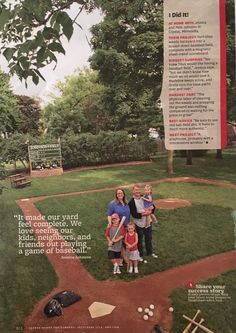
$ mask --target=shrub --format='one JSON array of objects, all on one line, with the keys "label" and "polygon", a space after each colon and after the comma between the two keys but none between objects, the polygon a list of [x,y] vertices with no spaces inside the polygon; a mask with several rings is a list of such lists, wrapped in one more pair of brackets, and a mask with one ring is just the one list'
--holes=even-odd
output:
[{"label": "shrub", "polygon": [[70,134],[64,135],[61,139],[62,148],[63,166],[64,168],[68,168],[72,167],[105,164],[130,161],[135,160],[145,160],[150,158],[151,153],[155,149],[155,144],[153,140],[148,138],[138,138],[130,137],[127,132],[123,131],[112,132],[111,130],[107,132],[102,132],[96,135],[88,133],[77,135]]}]

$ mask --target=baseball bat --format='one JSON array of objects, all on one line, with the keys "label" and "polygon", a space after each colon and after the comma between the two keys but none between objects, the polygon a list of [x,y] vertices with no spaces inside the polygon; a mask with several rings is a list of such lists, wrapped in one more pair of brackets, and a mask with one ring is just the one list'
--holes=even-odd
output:
[{"label": "baseball bat", "polygon": [[[192,325],[192,323],[189,323],[182,333],[188,333]],[[198,309],[192,320],[195,320],[197,317],[201,312],[202,311]]]},{"label": "baseball bat", "polygon": [[124,222],[126,218],[127,217],[123,216],[119,225],[119,226],[116,231],[115,234],[112,239],[112,243],[114,241],[116,237]]},{"label": "baseball bat", "polygon": [[[200,327],[196,326],[191,333],[195,333],[198,329]],[[202,317],[201,320],[200,319],[199,324],[200,324],[204,322],[204,320]]]},{"label": "baseball bat", "polygon": [[183,314],[183,318],[184,318],[189,321],[193,324],[197,326],[197,327],[202,329],[204,332],[209,333],[215,333],[206,327],[202,325],[190,318],[184,315]]}]

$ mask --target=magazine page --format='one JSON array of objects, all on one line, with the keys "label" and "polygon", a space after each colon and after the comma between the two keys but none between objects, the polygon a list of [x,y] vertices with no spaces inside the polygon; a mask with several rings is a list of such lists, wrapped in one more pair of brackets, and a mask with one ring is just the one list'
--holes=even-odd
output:
[{"label": "magazine page", "polygon": [[236,178],[235,167],[236,163],[235,4],[233,0],[147,0],[121,1],[109,0],[74,1],[42,0],[2,1],[0,8],[0,227],[1,250],[0,333],[50,333],[196,333],[236,333],[235,311],[236,303]]}]

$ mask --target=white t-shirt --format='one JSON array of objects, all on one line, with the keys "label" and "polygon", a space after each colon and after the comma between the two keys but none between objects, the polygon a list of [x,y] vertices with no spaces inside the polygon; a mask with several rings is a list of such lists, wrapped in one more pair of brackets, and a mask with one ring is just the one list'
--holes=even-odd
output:
[{"label": "white t-shirt", "polygon": [[[135,203],[137,210],[138,213],[142,213],[144,210],[144,202],[141,197],[139,198],[134,198]],[[140,227],[145,227],[146,223],[146,216],[143,216],[141,219],[133,218],[135,224]]]}]

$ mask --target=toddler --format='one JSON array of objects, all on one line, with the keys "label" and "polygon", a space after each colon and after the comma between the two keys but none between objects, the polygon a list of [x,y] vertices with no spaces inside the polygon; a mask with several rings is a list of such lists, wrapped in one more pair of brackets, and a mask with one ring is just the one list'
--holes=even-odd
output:
[{"label": "toddler", "polygon": [[152,186],[150,185],[146,185],[144,189],[144,194],[142,197],[142,198],[144,201],[144,207],[145,211],[150,211],[150,215],[149,213],[146,217],[146,228],[150,227],[152,220],[155,224],[156,223],[158,222],[156,217],[153,212],[154,206],[152,194]]}]

